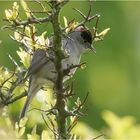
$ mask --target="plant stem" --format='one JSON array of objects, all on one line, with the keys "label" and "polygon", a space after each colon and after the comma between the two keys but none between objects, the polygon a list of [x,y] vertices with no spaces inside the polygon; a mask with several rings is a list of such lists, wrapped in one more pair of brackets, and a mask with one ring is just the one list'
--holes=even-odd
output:
[{"label": "plant stem", "polygon": [[55,50],[55,55],[56,57],[55,62],[55,66],[58,76],[57,74],[57,79],[55,84],[56,92],[56,105],[55,105],[58,111],[57,116],[56,114],[56,118],[58,129],[58,133],[59,137],[56,139],[66,139],[66,118],[65,103],[63,89],[63,73],[61,61],[63,58],[63,54],[61,50],[62,44],[62,32],[60,26],[59,19],[59,15],[60,9],[63,7],[60,5],[58,5],[57,1],[52,1],[52,8],[53,6],[52,15],[53,15],[52,19],[53,31],[54,29],[53,43]]}]

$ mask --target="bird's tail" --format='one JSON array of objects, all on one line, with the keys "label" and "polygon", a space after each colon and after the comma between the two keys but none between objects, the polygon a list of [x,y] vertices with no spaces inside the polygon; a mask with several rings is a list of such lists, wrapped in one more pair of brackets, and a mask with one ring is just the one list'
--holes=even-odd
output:
[{"label": "bird's tail", "polygon": [[41,88],[40,85],[36,85],[36,87],[33,83],[33,85],[31,85],[29,92],[27,96],[27,98],[23,108],[20,114],[19,119],[26,117],[25,116],[30,103],[31,103],[31,102],[33,98],[39,90]]},{"label": "bird's tail", "polygon": [[22,110],[20,114],[19,119],[24,118],[30,103],[30,97],[27,97],[26,101]]}]

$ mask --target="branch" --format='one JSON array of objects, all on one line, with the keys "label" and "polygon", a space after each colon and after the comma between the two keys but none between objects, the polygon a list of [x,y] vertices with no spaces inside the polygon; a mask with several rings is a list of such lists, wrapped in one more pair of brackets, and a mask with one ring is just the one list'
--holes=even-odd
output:
[{"label": "branch", "polygon": [[96,23],[95,28],[97,31],[97,27],[100,15],[99,14],[93,15],[95,16],[90,16],[91,14],[91,10],[92,4],[91,6],[91,1],[89,1],[89,10],[87,14],[88,15],[86,15],[78,9],[74,8],[72,8],[82,16],[84,20],[76,26],[76,28],[80,26],[84,26],[86,23],[91,21],[95,19],[97,19]]},{"label": "branch", "polygon": [[40,23],[38,24],[43,23],[50,22],[52,19],[52,15],[49,15],[51,16],[40,18],[31,18],[27,20],[21,21],[15,20],[14,19],[13,24],[9,25],[6,25],[2,27],[2,29],[11,28],[17,28],[19,26],[26,26],[30,24],[36,24]]},{"label": "branch", "polygon": [[56,116],[56,118],[58,129],[58,135],[59,133],[58,139],[67,139],[66,134],[66,117],[65,102],[63,88],[63,73],[61,61],[64,57],[64,55],[61,49],[62,45],[62,31],[60,26],[59,15],[61,8],[69,1],[64,1],[60,2],[52,0],[50,3],[51,3],[52,7],[52,24],[54,32],[53,39],[53,45],[55,49],[54,51],[55,53],[55,66],[57,73],[57,77],[55,85],[56,93],[56,105],[58,112]]},{"label": "branch", "polygon": [[46,110],[35,108],[33,108],[27,111],[29,112],[33,110],[38,110],[38,111],[46,113],[46,115],[52,114],[55,115],[57,114],[55,112],[56,108],[55,106],[50,109]]},{"label": "branch", "polygon": [[84,26],[86,23],[91,21],[95,19],[97,19],[98,20],[100,16],[101,15],[97,14],[93,16],[92,16],[88,18],[87,18],[76,26],[76,28],[80,26]]},{"label": "branch", "polygon": [[46,9],[42,3],[43,2],[38,1],[40,0],[35,0],[35,2],[36,2],[40,5],[44,12],[49,12],[47,11],[46,10]]},{"label": "branch", "polygon": [[95,140],[106,135],[102,134],[100,135],[99,135],[92,139],[93,140]]},{"label": "branch", "polygon": [[84,62],[76,65],[72,65],[68,68],[63,71],[64,76],[68,75],[72,69],[79,68],[80,68],[84,65],[86,65],[86,62]]},{"label": "branch", "polygon": [[42,117],[45,123],[49,130],[50,130],[54,133],[53,134],[59,137],[60,136],[56,133],[58,132],[56,132],[50,127],[45,119],[43,114],[42,113]]},{"label": "branch", "polygon": [[[73,93],[73,83],[72,81],[71,87],[68,85],[66,89],[63,91],[66,92],[65,97],[71,97],[76,94]],[[70,88],[70,90],[68,89]]]},{"label": "branch", "polygon": [[74,127],[75,126],[76,126],[78,118],[77,116],[68,128],[67,131],[68,131],[68,135]]},{"label": "branch", "polygon": [[78,105],[77,106],[74,110],[67,112],[67,115],[70,116],[83,116],[86,115],[81,112],[80,111],[80,110],[84,105],[88,97],[89,93],[87,93],[86,96],[82,102]]},{"label": "branch", "polygon": [[[11,28],[15,28],[13,29],[18,28],[16,27],[23,25],[21,26],[26,26],[30,24],[36,24],[40,23],[38,24],[42,23],[51,22],[52,20],[53,13],[52,15],[51,13],[48,17],[36,18],[37,17],[28,18],[28,19],[23,21],[15,20],[11,21],[14,23],[10,25],[6,25],[1,28],[2,29]],[[60,7],[60,6],[64,6],[68,1],[69,0],[64,0],[64,1],[57,3],[58,2],[54,2],[50,1],[53,3],[56,3],[55,6]],[[34,1],[38,3],[39,3],[44,10],[44,7],[42,3],[37,0]],[[10,20],[4,19],[5,21],[9,21]],[[43,11],[43,12],[47,13],[44,11]],[[33,13],[32,11],[31,13]]]},{"label": "branch", "polygon": [[[13,58],[9,55],[10,59],[14,65],[14,70],[10,76],[1,83],[0,88],[0,97],[1,99],[0,106],[7,105],[12,103],[26,96],[27,94],[27,92],[25,92],[19,95],[14,97],[14,95],[12,94],[15,88],[20,84],[22,73],[20,72],[17,73],[16,71],[16,67],[18,67],[18,66]],[[12,85],[9,87],[5,87],[3,86],[7,83],[9,83]]]},{"label": "branch", "polygon": [[15,96],[15,97],[5,101],[3,104],[6,105],[13,103],[18,100],[26,96],[27,96],[27,92],[22,93],[21,95]]}]

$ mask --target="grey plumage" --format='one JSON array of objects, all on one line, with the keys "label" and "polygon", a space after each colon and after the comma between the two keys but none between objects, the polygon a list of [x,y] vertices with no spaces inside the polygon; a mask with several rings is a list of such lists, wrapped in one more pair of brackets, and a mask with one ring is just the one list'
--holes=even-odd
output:
[{"label": "grey plumage", "polygon": [[[30,80],[29,81],[29,86],[28,95],[24,106],[19,117],[22,118],[24,117],[30,103],[36,94],[44,84],[46,84],[50,87],[52,87],[57,77],[57,72],[56,72],[54,63],[48,58],[45,50],[41,49],[37,49],[34,54],[32,59],[31,64],[29,68],[28,75]],[[62,40],[63,51],[70,56],[62,60],[62,69],[66,69],[70,66],[79,64],[81,55],[84,52],[89,48],[91,48],[91,43],[87,42],[87,40],[81,36],[81,32],[79,31],[74,31],[68,35],[70,37],[63,37]],[[70,71],[71,74],[74,74],[76,70],[76,68]],[[48,54],[53,55],[53,52],[47,52]],[[68,78],[69,77],[65,77],[64,80],[67,80]]]}]

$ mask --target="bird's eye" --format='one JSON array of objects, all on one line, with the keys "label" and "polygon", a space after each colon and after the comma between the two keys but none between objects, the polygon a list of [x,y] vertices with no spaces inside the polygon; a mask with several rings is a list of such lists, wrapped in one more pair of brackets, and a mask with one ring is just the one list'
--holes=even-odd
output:
[{"label": "bird's eye", "polygon": [[91,45],[92,41],[92,37],[91,32],[87,30],[88,31],[85,31],[81,32],[81,37],[83,38],[84,42],[84,43],[89,42]]}]

